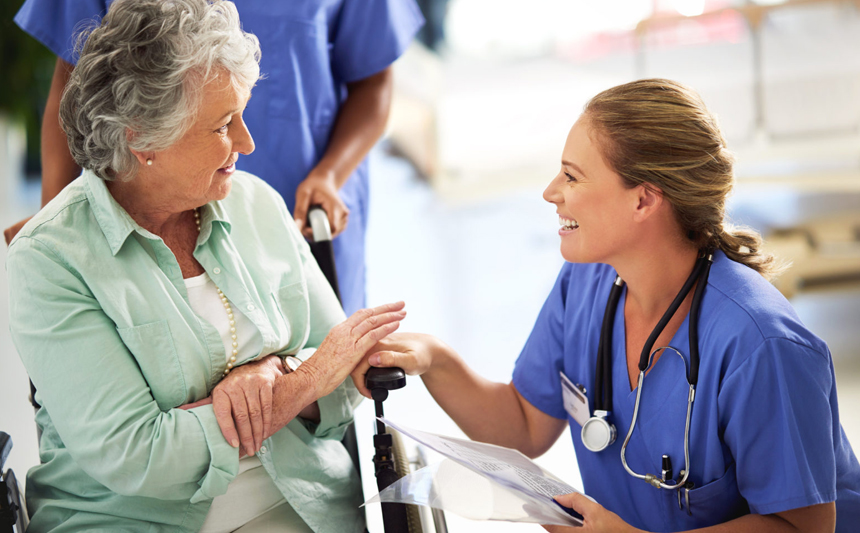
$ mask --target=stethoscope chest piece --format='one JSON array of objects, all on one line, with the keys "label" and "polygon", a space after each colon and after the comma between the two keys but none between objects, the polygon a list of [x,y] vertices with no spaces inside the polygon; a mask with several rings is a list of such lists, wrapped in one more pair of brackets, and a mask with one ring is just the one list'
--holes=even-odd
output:
[{"label": "stethoscope chest piece", "polygon": [[593,452],[599,452],[606,449],[614,443],[617,436],[617,432],[615,426],[607,421],[608,412],[600,410],[595,410],[594,414],[583,426],[581,432],[581,438],[584,445],[587,449]]}]

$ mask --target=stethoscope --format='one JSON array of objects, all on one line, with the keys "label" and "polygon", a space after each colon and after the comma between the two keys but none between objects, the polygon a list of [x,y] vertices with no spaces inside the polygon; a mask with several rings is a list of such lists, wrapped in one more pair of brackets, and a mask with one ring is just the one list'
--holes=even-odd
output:
[{"label": "stethoscope", "polygon": [[[687,481],[689,474],[689,435],[691,416],[699,370],[698,321],[702,298],[707,282],[714,254],[706,253],[698,260],[682,288],[649,336],[640,355],[638,383],[634,412],[630,427],[621,449],[621,461],[626,471],[635,478],[643,480],[655,487],[670,490],[678,490],[678,502],[681,509],[681,489],[684,489],[688,515],[691,514],[689,503],[689,492],[694,485]],[[685,468],[679,472],[679,481],[673,481],[671,461],[668,455],[663,455],[661,475],[636,473],[626,462],[626,450],[637,422],[645,374],[654,356],[667,348],[680,356],[684,362],[689,389],[684,437]],[[603,319],[599,341],[595,380],[594,415],[582,426],[581,439],[586,448],[593,452],[599,452],[609,447],[616,439],[616,427],[608,420],[612,411],[612,375],[611,364],[613,322],[624,285],[619,275],[613,284]],[[696,285],[689,318],[690,368],[678,350],[670,346],[660,348],[650,352],[655,342],[691,290]]]}]

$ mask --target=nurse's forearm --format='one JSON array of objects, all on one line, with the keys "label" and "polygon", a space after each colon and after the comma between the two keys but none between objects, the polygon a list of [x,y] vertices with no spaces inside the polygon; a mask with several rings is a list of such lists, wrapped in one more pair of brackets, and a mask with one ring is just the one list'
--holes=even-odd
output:
[{"label": "nurse's forearm", "polygon": [[79,175],[81,170],[70,154],[67,137],[60,125],[59,114],[59,108],[62,94],[74,67],[62,59],[58,57],[44,113],[41,136],[42,188],[42,206],[46,204],[52,199]]},{"label": "nurse's forearm", "polygon": [[[763,515],[750,514],[722,524],[690,531],[690,533],[834,533],[836,524],[836,514],[835,503],[830,503],[814,505],[773,514]],[[694,514],[695,509],[691,509]]]},{"label": "nurse's forearm", "polygon": [[489,381],[475,373],[456,352],[440,342],[434,349],[433,364],[422,376],[424,383],[435,400],[471,439],[517,449],[528,456],[535,457],[544,453],[557,439],[566,426],[566,422],[546,415],[529,404],[519,395],[513,385]]},{"label": "nurse's forearm", "polygon": [[338,188],[342,187],[352,173],[368,153],[384,132],[390,111],[393,82],[392,68],[388,67],[382,71],[367,78],[348,84],[348,96],[340,109],[325,153],[313,172],[326,174],[332,176]]}]

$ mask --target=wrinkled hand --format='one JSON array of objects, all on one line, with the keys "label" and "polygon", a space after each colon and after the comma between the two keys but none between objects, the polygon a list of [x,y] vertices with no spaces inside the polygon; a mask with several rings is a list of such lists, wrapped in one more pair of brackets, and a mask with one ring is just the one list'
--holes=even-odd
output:
[{"label": "wrinkled hand", "polygon": [[368,398],[372,398],[370,392],[365,385],[365,375],[370,367],[399,367],[408,375],[421,375],[428,371],[432,365],[434,353],[444,344],[433,336],[419,333],[394,333],[379,342],[372,348],[368,352],[352,373],[353,380],[360,393]]},{"label": "wrinkled hand", "polygon": [[544,525],[544,529],[552,533],[600,533],[604,532],[619,533],[643,533],[626,523],[616,514],[606,509],[598,503],[579,493],[572,493],[561,496],[556,496],[555,500],[565,507],[573,509],[583,516],[583,527],[552,526]]},{"label": "wrinkled hand", "polygon": [[295,372],[306,374],[315,385],[317,398],[327,395],[342,383],[368,351],[381,340],[395,331],[406,314],[404,301],[356,311],[344,322],[332,328],[315,353],[298,368]]},{"label": "wrinkled hand", "polygon": [[[303,408],[297,416],[318,422],[320,417],[318,405],[314,402]],[[213,400],[212,395],[201,400],[180,406],[179,408],[185,410],[212,404]],[[263,431],[262,440],[264,441],[277,431],[272,429],[271,421],[268,425],[263,421]],[[226,440],[229,433],[224,433],[226,427],[229,432],[229,421],[225,419],[221,421],[216,411],[216,418]],[[270,365],[273,364],[281,371],[281,375],[286,373],[280,357],[274,356],[269,356],[274,359],[270,361]],[[234,428],[240,426],[236,416],[231,403],[230,410]],[[244,456],[249,455],[243,446],[240,450],[240,458]],[[267,415],[265,411],[260,414],[263,420],[271,420]],[[274,405],[272,405],[272,410],[274,409]]]},{"label": "wrinkled hand", "polygon": [[348,222],[349,210],[339,195],[334,173],[324,171],[314,168],[298,187],[296,193],[296,202],[294,210],[294,217],[297,225],[307,239],[312,237],[312,228],[305,223],[310,205],[321,205],[327,214],[331,228],[333,238],[345,230]]},{"label": "wrinkled hand", "polygon": [[260,449],[263,441],[271,435],[273,403],[273,388],[275,380],[285,373],[280,357],[271,355],[260,360],[235,367],[221,381],[214,389],[211,396],[197,402],[181,406],[182,409],[189,409],[211,403],[218,423],[224,437],[234,447],[242,446],[241,455],[251,455]]}]

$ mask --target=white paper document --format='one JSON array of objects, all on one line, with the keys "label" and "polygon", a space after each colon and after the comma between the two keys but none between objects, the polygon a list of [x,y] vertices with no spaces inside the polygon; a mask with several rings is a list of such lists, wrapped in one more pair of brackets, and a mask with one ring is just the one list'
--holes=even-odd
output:
[{"label": "white paper document", "polygon": [[568,513],[553,500],[554,496],[578,491],[515,450],[488,444],[442,436],[411,429],[383,418],[383,422],[403,434],[447,457],[450,461],[428,466],[403,478],[367,502],[395,502],[425,505],[453,512],[474,519],[511,521],[574,526],[582,524],[581,519]]}]

